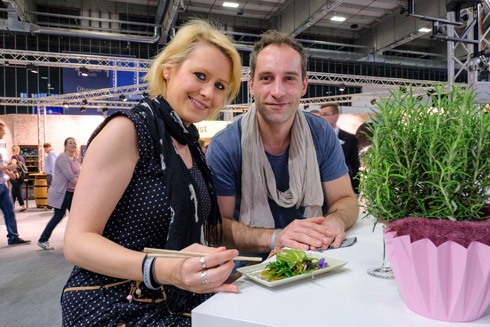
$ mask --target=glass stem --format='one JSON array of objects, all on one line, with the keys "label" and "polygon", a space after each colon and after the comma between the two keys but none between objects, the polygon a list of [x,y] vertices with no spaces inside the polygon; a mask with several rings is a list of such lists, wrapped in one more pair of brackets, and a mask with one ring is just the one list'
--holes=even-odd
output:
[{"label": "glass stem", "polygon": [[389,261],[387,260],[386,255],[386,249],[384,239],[383,240],[383,254],[382,269],[386,271],[387,270],[391,270],[391,266]]}]

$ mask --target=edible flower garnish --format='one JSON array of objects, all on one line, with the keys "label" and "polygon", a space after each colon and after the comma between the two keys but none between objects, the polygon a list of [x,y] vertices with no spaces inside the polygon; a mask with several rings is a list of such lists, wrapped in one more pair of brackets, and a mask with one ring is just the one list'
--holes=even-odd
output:
[{"label": "edible flower garnish", "polygon": [[268,281],[278,280],[283,278],[290,277],[302,274],[310,273],[316,270],[326,268],[328,265],[323,258],[319,260],[317,258],[307,257],[305,252],[303,251],[291,249],[284,249],[276,254],[276,262],[270,262],[262,272],[262,278]]},{"label": "edible flower garnish", "polygon": [[325,258],[321,258],[318,263],[317,265],[319,269],[322,269],[328,266],[328,264],[329,263],[325,262]]}]

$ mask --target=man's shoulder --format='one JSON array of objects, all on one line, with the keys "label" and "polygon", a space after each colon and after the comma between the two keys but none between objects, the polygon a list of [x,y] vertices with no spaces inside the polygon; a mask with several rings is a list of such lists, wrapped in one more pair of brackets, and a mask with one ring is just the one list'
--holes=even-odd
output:
[{"label": "man's shoulder", "polygon": [[351,139],[349,140],[355,139],[355,135],[350,133],[344,130],[340,129],[339,130],[339,138],[343,140],[344,140]]},{"label": "man's shoulder", "polygon": [[229,143],[235,141],[240,141],[241,137],[241,118],[229,124],[223,129],[215,134],[213,137],[211,142],[224,143],[224,142]]}]

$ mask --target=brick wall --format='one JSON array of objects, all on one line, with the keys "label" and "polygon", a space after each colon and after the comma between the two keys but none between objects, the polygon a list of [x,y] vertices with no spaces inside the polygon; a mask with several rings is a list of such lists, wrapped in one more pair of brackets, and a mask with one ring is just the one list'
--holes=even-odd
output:
[{"label": "brick wall", "polygon": [[[58,154],[64,151],[64,140],[68,137],[74,137],[79,146],[86,145],[89,138],[94,130],[103,120],[103,116],[51,115],[46,115],[46,129],[44,135],[44,117],[40,116],[39,129],[40,138],[38,135],[38,115],[14,114],[0,115],[0,121],[6,125],[6,134],[3,138],[6,142],[10,154],[11,148],[13,144],[22,145],[39,145],[41,148],[43,143],[47,142],[51,143],[54,149]],[[44,157],[44,151],[41,152]]]}]

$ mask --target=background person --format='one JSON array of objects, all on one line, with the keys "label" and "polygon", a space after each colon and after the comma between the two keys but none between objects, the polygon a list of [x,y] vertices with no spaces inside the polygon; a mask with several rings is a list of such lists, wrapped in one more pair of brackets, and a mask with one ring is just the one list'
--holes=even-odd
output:
[{"label": "background person", "polygon": [[37,244],[44,250],[53,250],[49,243],[49,239],[54,229],[64,217],[67,210],[71,211],[71,205],[74,192],[80,172],[80,163],[78,158],[75,154],[77,147],[76,139],[70,137],[64,140],[64,152],[57,157],[55,164],[55,171],[53,181],[48,193],[48,205],[54,209],[54,215],[48,223],[40,237]]},{"label": "background person", "polygon": [[49,143],[44,143],[43,147],[44,151],[46,154],[44,165],[44,171],[47,176],[46,177],[48,190],[51,185],[51,184],[55,169],[55,163],[58,155],[57,154],[52,148],[51,144]]},{"label": "background person", "polygon": [[336,133],[341,144],[345,159],[349,172],[351,183],[355,193],[359,194],[359,181],[357,177],[360,165],[356,137],[353,135],[341,129],[336,125],[339,118],[339,113],[338,104],[334,103],[329,103],[321,106],[320,118],[321,117],[328,121]]},{"label": "background person", "polygon": [[[11,192],[12,194],[14,206],[16,199],[21,207],[20,212],[26,212],[26,208],[21,192],[21,186],[24,181],[24,176],[20,176],[15,168],[10,176],[10,182],[12,186]],[[25,159],[20,153],[20,147],[15,144],[12,148],[12,156],[9,164],[15,164],[17,168],[17,162],[23,162],[25,165]]]},{"label": "background person", "polygon": [[[65,257],[75,266],[62,295],[63,326],[114,326],[119,323],[129,326],[191,326],[190,311],[209,296],[201,293],[237,292],[237,285],[224,284],[234,266],[233,259],[239,251],[198,245],[202,239],[214,246],[221,243],[221,220],[210,173],[198,142],[198,130],[193,124],[216,115],[227,100],[231,101],[239,91],[241,75],[240,57],[228,38],[203,21],[193,21],[180,28],[174,38],[154,60],[146,77],[152,99],[146,98],[132,110],[118,113],[106,119],[91,137],[73,202],[73,207],[65,234]],[[148,258],[142,251],[147,247],[208,253],[200,258]],[[104,290],[78,290],[86,286],[99,287],[104,284]]]},{"label": "background person", "polygon": [[[355,223],[358,213],[357,201],[350,184],[341,148],[335,134],[327,122],[313,115],[305,114],[299,108],[300,98],[306,93],[308,81],[306,74],[306,55],[302,45],[288,35],[274,31],[267,31],[254,47],[250,57],[250,89],[256,102],[244,116],[215,135],[208,147],[207,158],[213,173],[223,222],[225,243],[246,252],[265,253],[276,247],[290,247],[302,250],[325,249],[331,244],[337,248],[345,238],[345,230]],[[322,206],[325,202],[330,207],[323,217]]]},{"label": "background person", "polygon": [[[8,246],[30,244],[31,240],[24,240],[19,237],[12,199],[7,183],[8,177],[5,173],[8,170],[16,170],[16,164],[7,164],[7,152],[5,147],[2,147],[0,154],[0,208],[4,214],[4,218],[7,231]],[[2,139],[5,134],[5,125],[0,122],[0,139]],[[5,146],[5,143],[1,144]]]}]

